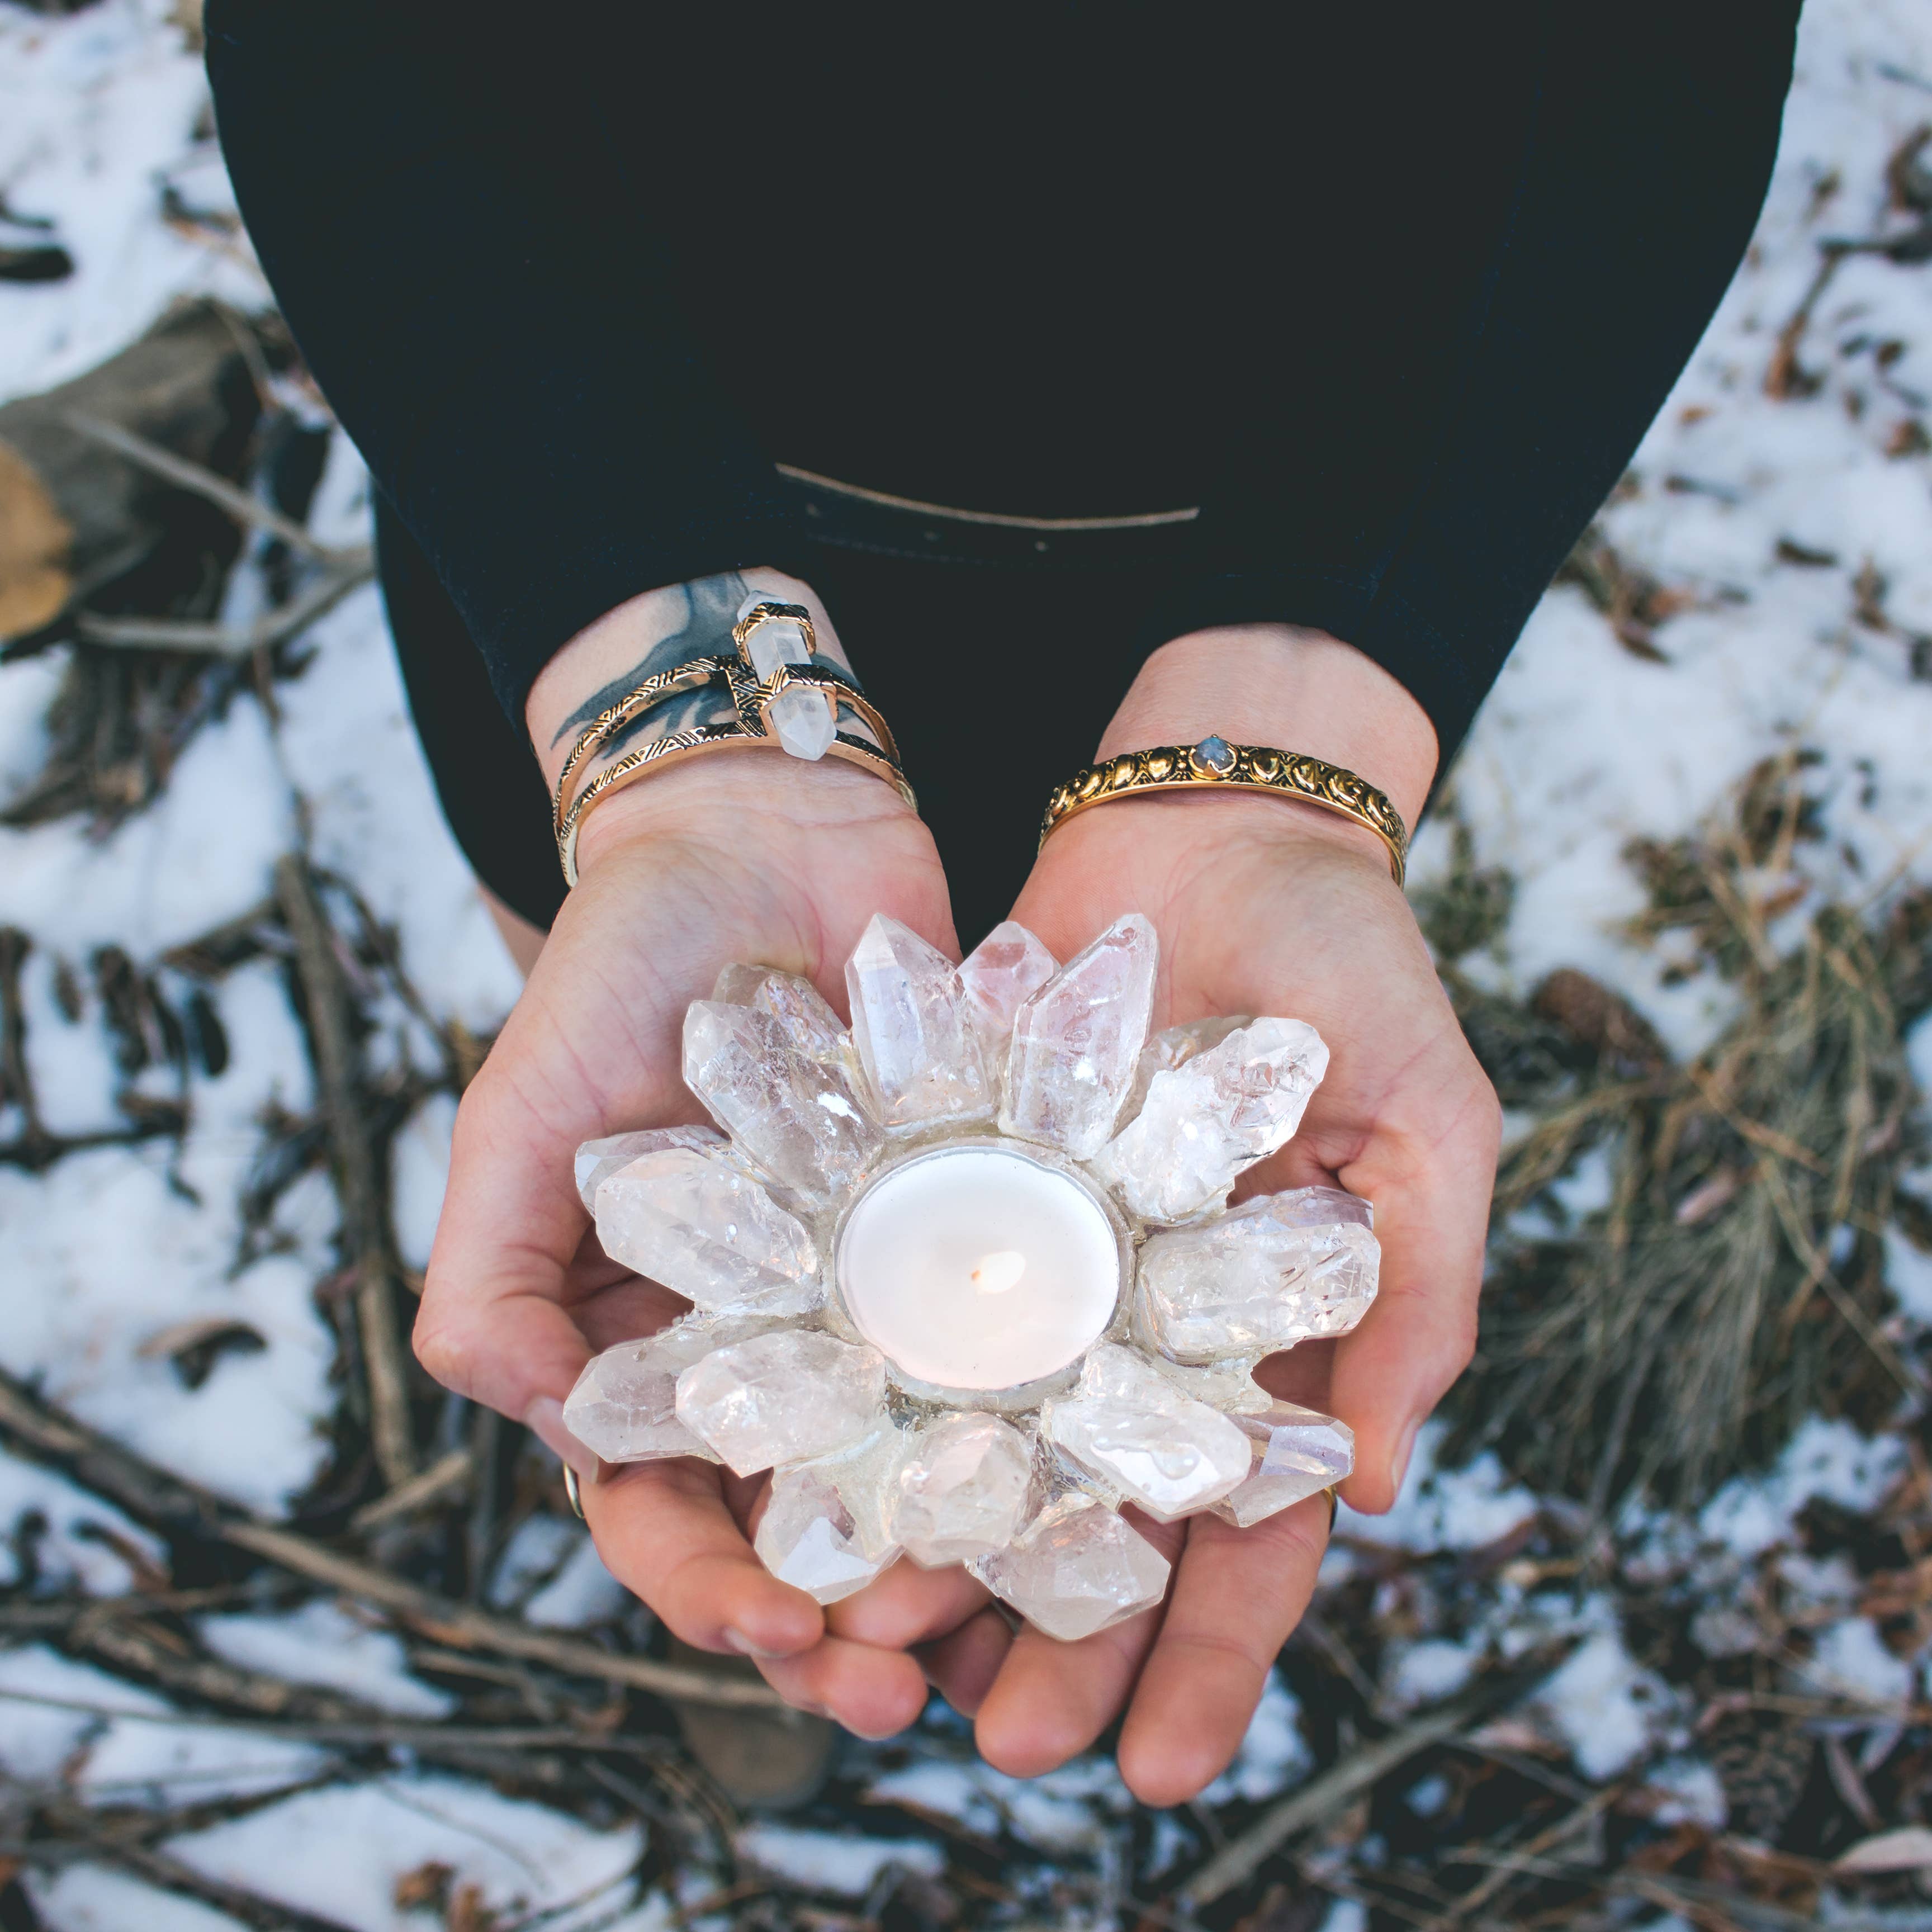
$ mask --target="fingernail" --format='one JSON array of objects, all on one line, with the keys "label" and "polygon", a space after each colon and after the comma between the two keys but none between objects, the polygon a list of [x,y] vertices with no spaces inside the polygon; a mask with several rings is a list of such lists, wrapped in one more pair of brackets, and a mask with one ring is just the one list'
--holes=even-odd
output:
[{"label": "fingernail", "polygon": [[784,1657],[790,1653],[760,1647],[736,1629],[728,1627],[722,1632],[722,1638],[727,1647],[740,1654],[751,1658],[772,1660]]},{"label": "fingernail", "polygon": [[1389,1470],[1392,1496],[1399,1496],[1405,1480],[1421,1419],[1418,1417],[1412,1418],[1406,1425],[1391,1456]]},{"label": "fingernail", "polygon": [[572,1466],[582,1481],[596,1481],[599,1474],[599,1460],[571,1433],[562,1420],[562,1403],[548,1396],[536,1397],[526,1408],[521,1419],[524,1425],[561,1460]]}]

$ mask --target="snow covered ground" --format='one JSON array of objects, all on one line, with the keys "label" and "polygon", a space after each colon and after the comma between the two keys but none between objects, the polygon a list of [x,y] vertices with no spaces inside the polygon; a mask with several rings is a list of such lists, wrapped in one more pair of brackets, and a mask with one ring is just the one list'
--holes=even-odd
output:
[{"label": "snow covered ground", "polygon": [[[1775,181],[1756,241],[1721,311],[1600,524],[1604,541],[1664,592],[1652,657],[1630,651],[1578,588],[1548,595],[1477,725],[1451,793],[1482,862],[1508,868],[1519,889],[1503,942],[1465,966],[1506,991],[1576,964],[1629,994],[1681,1053],[1706,1042],[1730,1008],[1708,976],[1666,983],[1669,952],[1623,934],[1642,896],[1619,855],[1630,837],[1685,831],[1761,758],[1797,743],[1820,750],[1827,837],[1805,851],[1820,889],[1853,898],[1932,870],[1932,266],[1847,253],[1815,302],[1781,396],[1766,380],[1830,237],[1888,238],[1907,224],[1886,202],[1886,161],[1932,113],[1932,14],[1914,0],[1813,0]],[[335,1338],[312,1292],[333,1265],[334,1197],[316,1175],[280,1197],[273,1233],[241,1267],[243,1186],[262,1148],[266,1108],[300,1113],[313,1099],[310,1060],[272,961],[237,968],[218,993],[230,1054],[219,1075],[193,1071],[186,1137],[74,1153],[39,1174],[0,1166],[0,1364],[158,1463],[271,1516],[314,1483],[327,1461]],[[298,838],[400,934],[404,965],[434,1016],[488,1035],[518,985],[438,817],[370,588],[314,627],[307,670],[278,686],[278,718],[246,696],[194,737],[156,803],[102,839],[78,818],[0,834],[0,920],[32,939],[22,982],[31,1066],[51,1130],[80,1136],[117,1125],[112,1041],[92,997],[69,1018],[58,970],[112,944],[142,962],[260,904]],[[16,1791],[60,1787],[90,1802],[172,1806],[184,1795],[286,1794],[166,1846],[194,1870],[360,1929],[429,1924],[398,1882],[440,1864],[471,1894],[470,1924],[655,1929],[714,1882],[640,1892],[632,1880],[650,1828],[609,1828],[403,1761],[380,1776],[335,1781],[326,1749],[232,1729],[31,1642],[0,1650],[0,1770]],[[63,380],[126,344],[180,294],[266,301],[243,248],[162,220],[161,185],[193,209],[232,207],[208,131],[205,83],[164,0],[103,0],[65,19],[0,4],[0,189],[12,214],[50,218],[77,266],[64,283],[0,287],[0,399]],[[1647,1773],[1657,1803],[1718,1825],[1724,1804],[1675,1690],[1628,1654],[1615,1599],[1504,1568],[1481,1615],[1390,1646],[1378,1688],[1391,1715],[1453,1694],[1483,1661],[1567,1631],[1578,1646],[1524,1720],[1588,1780]],[[941,1829],[997,1836],[1119,1871],[1129,1801],[1104,1760],[1024,1787],[964,1761],[958,1726],[938,1713],[869,1790],[933,1828],[914,1840],[754,1824],[737,1845],[750,1866],[856,1910],[888,1868],[937,1873]],[[1786,1547],[1808,1503],[1869,1510],[1908,1460],[1900,1442],[1814,1421],[1766,1476],[1734,1481],[1694,1523],[1654,1526],[1658,1563],[1694,1559],[1726,1576]],[[428,1720],[446,1707],[378,1618],[318,1599],[293,1610],[212,1612],[198,1632],[214,1654]],[[76,1486],[0,1453],[0,1586],[118,1594],[159,1553],[146,1532]],[[1348,1516],[1328,1574],[1337,1586],[1392,1552],[1470,1552],[1504,1542],[1540,1506],[1491,1459],[1438,1472],[1430,1436],[1396,1513],[1378,1522]],[[1778,1558],[1816,1606],[1814,1675],[1886,1713],[1922,1696],[1919,1661],[1885,1646],[1844,1576],[1796,1555]],[[490,1598],[548,1625],[590,1624],[614,1613],[615,1592],[573,1524],[536,1517],[501,1558]],[[210,1932],[238,1921],[86,1858],[26,1881],[47,1927]],[[452,1102],[434,1095],[398,1140],[393,1184],[401,1257],[420,1266],[439,1205]],[[1264,1798],[1304,1778],[1314,1762],[1294,1693],[1274,1688],[1218,1801]],[[0,788],[16,789],[38,767],[59,652],[0,667]],[[211,1318],[244,1321],[264,1346],[224,1354],[190,1388],[155,1342]],[[367,526],[367,494],[356,454],[338,436],[311,522],[335,542]],[[384,1015],[382,1053],[431,1069],[436,1045],[400,1008]],[[1932,1262],[1897,1244],[1900,1299],[1932,1316]],[[1180,1826],[1161,1820],[1138,1871],[1149,1882],[1178,1853]],[[1446,820],[1418,840],[1418,882],[1448,868]],[[258,592],[244,566],[229,594],[237,608]],[[1333,1932],[1360,1922],[1345,1898]]]}]

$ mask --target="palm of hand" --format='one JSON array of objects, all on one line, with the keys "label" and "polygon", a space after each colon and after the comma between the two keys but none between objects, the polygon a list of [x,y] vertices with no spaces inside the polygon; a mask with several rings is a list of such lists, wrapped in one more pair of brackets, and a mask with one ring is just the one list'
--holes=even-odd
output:
[{"label": "palm of hand", "polygon": [[[1331,1046],[1330,1070],[1289,1148],[1244,1180],[1244,1192],[1322,1183],[1346,1186],[1375,1202],[1384,1261],[1379,1300],[1359,1329],[1337,1344],[1310,1344],[1264,1366],[1261,1378],[1277,1393],[1341,1414],[1358,1432],[1358,1469],[1346,1491],[1358,1507],[1378,1510],[1391,1503],[1418,1423],[1468,1360],[1498,1125],[1496,1100],[1456,1025],[1414,922],[1373,848],[1269,800],[1148,800],[1076,820],[1048,843],[1014,912],[1064,958],[1126,910],[1148,914],[1162,940],[1156,1026],[1220,1013],[1276,1014],[1307,1019]],[[1166,1608],[1070,1646],[1023,1629],[1016,1637],[955,1586],[952,1604],[964,1621],[942,1636],[943,1586],[895,1571],[830,1614],[833,1630],[876,1642],[924,1642],[928,1670],[956,1705],[977,1712],[979,1744],[989,1761],[1019,1774],[1042,1772],[1088,1745],[1130,1702],[1119,1753],[1126,1781],[1145,1802],[1169,1804],[1191,1797],[1222,1768],[1238,1744],[1276,1654],[1305,1608],[1326,1539],[1325,1504],[1318,1497],[1244,1532],[1204,1516],[1176,1526],[1138,1525],[1177,1564]]]},{"label": "palm of hand", "polygon": [[[417,1346],[439,1379],[542,1428],[590,1352],[662,1324],[677,1304],[602,1257],[570,1184],[571,1156],[581,1140],[624,1127],[697,1117],[680,1075],[682,1016],[728,961],[749,959],[803,973],[841,1004],[841,964],[872,914],[886,910],[943,947],[951,942],[944,880],[925,829],[872,781],[843,772],[776,772],[755,848],[731,836],[744,796],[698,770],[683,798],[630,823],[615,800],[528,989],[459,1114],[448,1204],[430,1271]],[[1358,1431],[1352,1500],[1372,1510],[1390,1501],[1416,1424],[1466,1360],[1497,1130],[1495,1102],[1455,1027],[1412,920],[1372,855],[1274,802],[1230,800],[1139,802],[1132,812],[1094,812],[1055,836],[1015,910],[1064,958],[1124,910],[1145,912],[1163,943],[1156,1025],[1221,1012],[1283,1013],[1310,1021],[1335,1057],[1294,1142],[1249,1184],[1262,1190],[1336,1180],[1376,1201],[1384,1253],[1382,1299],[1360,1329],[1337,1346],[1305,1348],[1263,1370],[1270,1387],[1342,1414]],[[1166,1609],[1072,1646],[1008,1628],[963,1571],[922,1572],[904,1564],[828,1613],[765,1573],[746,1540],[764,1485],[681,1461],[626,1467],[591,1488],[586,1504],[605,1562],[689,1643],[747,1652],[790,1700],[878,1736],[912,1720],[932,1680],[978,1720],[982,1750],[1004,1769],[1036,1773],[1088,1747],[1132,1697],[1120,1759],[1130,1785],[1148,1802],[1179,1802],[1216,1774],[1238,1743],[1274,1655],[1304,1608],[1325,1537],[1320,1498],[1238,1534],[1210,1518],[1143,1529],[1177,1564]],[[1200,811],[1222,814],[1204,842]]]},{"label": "palm of hand", "polygon": [[[770,771],[719,772],[698,764],[611,800],[586,829],[581,883],[566,905],[515,1010],[459,1109],[448,1190],[416,1334],[418,1355],[440,1382],[534,1427],[560,1448],[560,1403],[592,1352],[661,1327],[682,1304],[604,1258],[572,1186],[572,1156],[581,1141],[616,1130],[701,1118],[681,1078],[681,1025],[690,1002],[709,997],[719,967],[736,960],[770,964],[812,977],[830,997],[842,1000],[842,964],[874,912],[889,911],[942,947],[952,944],[944,880],[926,830],[883,785],[858,772],[764,760]],[[586,1506],[605,1562],[685,1640],[704,1648],[788,1652],[817,1642],[823,1625],[817,1605],[766,1574],[742,1533],[758,1488],[682,1462],[634,1467],[591,1488]],[[744,812],[759,825],[755,841],[736,836]]]}]

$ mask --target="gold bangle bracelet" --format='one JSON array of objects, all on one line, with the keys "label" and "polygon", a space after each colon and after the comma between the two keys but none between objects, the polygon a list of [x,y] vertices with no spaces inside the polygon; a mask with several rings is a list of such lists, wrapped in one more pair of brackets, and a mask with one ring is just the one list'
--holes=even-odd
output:
[{"label": "gold bangle bracelet", "polygon": [[[904,774],[893,735],[882,715],[854,686],[818,663],[779,664],[769,679],[759,680],[750,664],[747,638],[760,622],[783,616],[800,622],[810,649],[816,647],[808,614],[802,608],[772,602],[761,604],[734,629],[738,652],[700,657],[652,676],[592,720],[576,740],[560,773],[554,800],[554,831],[567,886],[578,884],[577,847],[584,820],[597,803],[631,783],[702,752],[746,747],[782,750],[766,716],[772,702],[787,689],[800,688],[822,692],[836,716],[842,707],[851,712],[876,738],[876,744],[836,730],[826,754],[851,763],[891,784],[908,804],[916,809],[916,800]],[[628,727],[668,698],[708,686],[722,686],[737,714],[731,722],[694,727],[652,741],[613,763],[572,797],[572,782],[583,765]]]},{"label": "gold bangle bracelet", "polygon": [[1196,745],[1165,746],[1130,752],[1081,770],[1054,790],[1042,818],[1040,845],[1066,820],[1098,804],[1149,793],[1219,788],[1264,794],[1312,804],[1358,824],[1380,838],[1388,848],[1392,874],[1399,890],[1405,882],[1408,833],[1400,814],[1386,795],[1355,773],[1311,757],[1267,747],[1237,745],[1213,735]]}]

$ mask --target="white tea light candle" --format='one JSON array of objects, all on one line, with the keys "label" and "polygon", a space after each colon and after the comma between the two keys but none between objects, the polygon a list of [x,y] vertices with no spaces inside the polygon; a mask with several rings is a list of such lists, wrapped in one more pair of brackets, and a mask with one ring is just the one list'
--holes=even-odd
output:
[{"label": "white tea light candle", "polygon": [[966,1142],[932,1149],[886,1171],[853,1202],[839,1236],[836,1266],[840,1293],[859,1332],[905,1376],[938,1387],[991,1392],[1034,1382],[1072,1364],[1108,1328],[1118,1303],[1122,1276],[1120,1241],[1108,1213],[1087,1185],[1043,1160],[1010,1144]]}]

